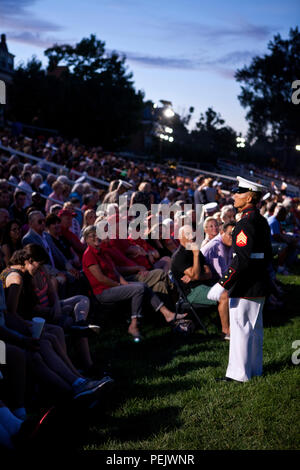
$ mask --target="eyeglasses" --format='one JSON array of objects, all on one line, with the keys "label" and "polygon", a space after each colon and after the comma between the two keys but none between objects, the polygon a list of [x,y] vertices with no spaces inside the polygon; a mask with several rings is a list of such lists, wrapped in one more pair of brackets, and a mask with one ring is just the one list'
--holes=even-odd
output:
[{"label": "eyeglasses", "polygon": [[43,225],[41,224],[45,223],[45,219],[40,219],[37,221],[39,225]]}]

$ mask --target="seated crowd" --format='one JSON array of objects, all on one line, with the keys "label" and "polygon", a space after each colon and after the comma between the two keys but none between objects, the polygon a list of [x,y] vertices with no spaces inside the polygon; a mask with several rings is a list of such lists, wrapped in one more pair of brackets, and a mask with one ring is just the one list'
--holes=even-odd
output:
[{"label": "seated crowd", "polygon": [[[237,219],[229,184],[200,176],[180,175],[175,170],[153,165],[149,167],[105,153],[99,147],[88,149],[76,142],[65,142],[62,138],[30,139],[3,132],[0,143],[40,158],[38,162],[22,161],[18,156],[3,152],[0,164],[0,340],[6,343],[6,366],[0,365],[1,390],[0,413],[0,444],[12,449],[27,421],[25,390],[29,380],[38,385],[40,393],[51,390],[52,401],[64,399],[77,401],[89,407],[101,400],[101,393],[113,384],[113,379],[100,373],[97,359],[90,353],[89,338],[99,332],[98,313],[112,309],[121,302],[130,302],[124,312],[129,321],[128,336],[136,342],[140,341],[144,313],[149,311],[149,317],[156,315],[169,326],[185,320],[188,312],[174,313],[179,294],[173,281],[174,276],[191,303],[215,306],[219,312],[223,339],[230,340],[228,294],[224,292],[218,304],[207,299],[207,291],[226,271],[232,260],[232,235]],[[282,287],[276,278],[276,272],[286,275],[297,262],[299,250],[300,200],[286,196],[286,190],[273,192],[269,192],[260,204],[260,210],[269,222],[274,258],[270,270],[270,287],[269,308],[282,307]],[[121,196],[126,196],[126,209],[142,203],[146,210],[139,238],[133,237],[129,230],[126,237],[121,236],[121,227],[129,228],[132,217],[124,222],[119,205]],[[197,229],[196,204],[205,204],[204,236],[201,246],[187,251],[187,244],[194,240]],[[45,318],[45,326],[39,339],[32,337],[32,321],[35,316]],[[100,239],[97,227],[103,222],[116,228],[116,235]],[[177,209],[167,218],[157,217],[157,210],[175,204]],[[68,176],[54,172],[51,162],[68,164]],[[70,337],[76,353],[76,366],[69,356],[66,337]],[[91,183],[90,177],[105,181],[104,187],[96,181]],[[185,204],[189,204],[188,212],[183,211]]]}]

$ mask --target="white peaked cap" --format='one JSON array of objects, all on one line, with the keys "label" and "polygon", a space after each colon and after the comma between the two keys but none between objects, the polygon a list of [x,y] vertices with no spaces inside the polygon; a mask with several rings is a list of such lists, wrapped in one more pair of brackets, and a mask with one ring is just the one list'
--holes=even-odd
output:
[{"label": "white peaked cap", "polygon": [[239,192],[245,192],[249,191],[258,192],[262,192],[267,189],[266,187],[258,183],[251,181],[239,176],[237,176],[238,183],[238,187],[236,188],[234,188],[233,192],[238,192],[240,191],[238,190],[243,190]]},{"label": "white peaked cap", "polygon": [[216,202],[210,202],[212,203],[208,203],[204,205],[204,207],[205,211],[209,213],[209,212],[213,212],[214,210],[218,209],[218,203]]},{"label": "white peaked cap", "polygon": [[119,180],[119,186],[123,186],[128,189],[133,187],[132,184],[127,182],[123,180]]}]

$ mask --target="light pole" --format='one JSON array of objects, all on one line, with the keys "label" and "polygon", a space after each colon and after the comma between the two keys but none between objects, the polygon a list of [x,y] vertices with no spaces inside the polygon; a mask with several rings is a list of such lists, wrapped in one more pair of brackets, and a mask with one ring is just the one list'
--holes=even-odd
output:
[{"label": "light pole", "polygon": [[154,130],[154,134],[159,140],[159,149],[160,161],[162,158],[162,152],[163,142],[165,141],[170,143],[174,143],[174,136],[172,135],[174,132],[173,128],[166,124],[167,122],[169,123],[176,114],[172,108],[172,102],[164,100],[160,100],[161,105],[160,107],[157,103],[153,105],[153,107],[156,119]]}]

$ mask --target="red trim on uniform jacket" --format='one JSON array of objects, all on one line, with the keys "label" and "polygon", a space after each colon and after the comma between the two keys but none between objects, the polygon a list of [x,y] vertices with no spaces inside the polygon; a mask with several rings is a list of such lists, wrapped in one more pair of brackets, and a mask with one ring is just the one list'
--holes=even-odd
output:
[{"label": "red trim on uniform jacket", "polygon": [[232,272],[227,280],[223,282],[223,287],[230,281],[232,277],[236,272],[236,270],[235,270],[231,267],[229,267],[229,270],[232,270]]}]

